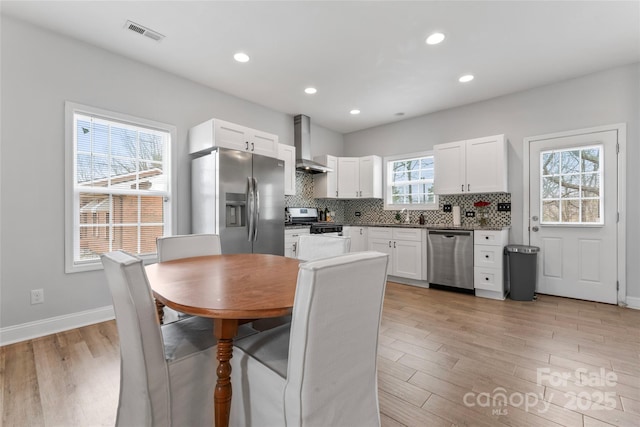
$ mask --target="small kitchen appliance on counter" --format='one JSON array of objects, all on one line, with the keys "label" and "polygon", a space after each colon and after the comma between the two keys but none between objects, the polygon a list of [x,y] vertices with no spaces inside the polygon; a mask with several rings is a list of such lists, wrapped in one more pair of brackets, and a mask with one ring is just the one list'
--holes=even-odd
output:
[{"label": "small kitchen appliance on counter", "polygon": [[290,225],[310,225],[310,234],[338,235],[342,235],[343,228],[342,224],[338,224],[331,222],[319,222],[318,208],[310,208],[289,207],[288,210],[290,218]]}]

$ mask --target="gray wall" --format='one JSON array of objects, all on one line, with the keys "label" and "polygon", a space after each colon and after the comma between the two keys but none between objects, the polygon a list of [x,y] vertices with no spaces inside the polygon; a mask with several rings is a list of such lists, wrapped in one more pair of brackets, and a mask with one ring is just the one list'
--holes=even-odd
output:
[{"label": "gray wall", "polygon": [[637,184],[640,180],[639,106],[640,94],[640,64],[634,64],[530,90],[357,132],[345,135],[345,155],[352,156],[371,154],[389,155],[428,150],[435,144],[497,134],[505,134],[509,140],[509,184],[512,195],[512,227],[509,240],[514,243],[521,243],[523,238],[523,177],[522,173],[523,151],[523,139],[530,136],[624,122],[627,127],[627,295],[640,298],[640,229],[640,198]]},{"label": "gray wall", "polygon": [[[281,143],[293,145],[293,117],[200,85],[78,41],[57,35],[2,15],[1,28],[2,144],[0,162],[1,208],[0,215],[2,235],[0,246],[0,327],[6,327],[111,305],[111,298],[101,271],[70,274],[64,272],[64,102],[71,101],[175,125],[178,131],[177,150],[177,187],[174,191],[177,205],[177,233],[190,233],[190,174],[186,141],[188,128],[213,117],[245,125],[279,135]],[[313,155],[330,153],[342,156],[343,135],[315,125],[311,132],[315,138]],[[45,304],[30,306],[29,290],[42,287],[45,292]]]}]

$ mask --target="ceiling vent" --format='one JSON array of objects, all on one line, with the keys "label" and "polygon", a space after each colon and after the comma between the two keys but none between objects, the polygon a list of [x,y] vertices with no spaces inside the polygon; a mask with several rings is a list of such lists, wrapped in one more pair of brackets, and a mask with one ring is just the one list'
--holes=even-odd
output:
[{"label": "ceiling vent", "polygon": [[152,39],[153,40],[158,42],[165,38],[165,36],[157,32],[146,27],[131,21],[127,20],[125,26],[125,28],[129,30]]}]

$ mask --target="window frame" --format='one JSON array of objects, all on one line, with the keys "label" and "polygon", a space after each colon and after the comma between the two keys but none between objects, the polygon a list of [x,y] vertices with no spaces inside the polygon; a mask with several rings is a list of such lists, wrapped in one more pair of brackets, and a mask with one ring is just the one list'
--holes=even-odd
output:
[{"label": "window frame", "polygon": [[[434,203],[408,204],[397,204],[391,203],[392,197],[391,190],[392,186],[392,182],[390,182],[389,170],[392,162],[403,161],[420,158],[429,157],[434,158],[434,167],[435,165],[435,159],[433,150],[426,151],[388,156],[384,157],[383,165],[384,185],[384,210],[400,210],[404,209],[411,210],[439,210],[439,204],[438,195],[434,194]],[[434,182],[435,180],[435,167],[434,169]]]},{"label": "window frame", "polygon": [[[539,179],[540,191],[538,196],[540,209],[539,211],[540,227],[604,227],[605,223],[604,198],[605,200],[604,187],[604,148],[603,144],[592,144],[558,149],[544,150],[540,151],[540,169],[542,168],[542,159],[545,154],[553,154],[558,153],[561,157],[564,152],[576,151],[577,150],[581,153],[586,150],[596,148],[599,150],[599,167],[597,172],[590,171],[585,173],[584,171],[569,173],[562,173],[562,164],[560,159],[559,170],[557,174],[545,175],[539,170]],[[558,176],[562,182],[562,176],[568,176],[570,175],[576,175],[580,177],[581,184],[583,175],[597,175],[598,179],[600,194],[596,197],[582,196],[582,183],[577,197],[562,197],[562,185],[558,183],[558,197],[549,197],[545,199],[543,196],[544,188],[544,178],[549,177]],[[596,222],[570,221],[562,221],[562,201],[565,200],[569,201],[573,200],[579,202],[579,209],[580,217],[582,217],[582,202],[586,200],[597,200],[599,204],[600,221]],[[559,206],[559,221],[544,221],[544,201],[557,201]]]},{"label": "window frame", "polygon": [[[172,125],[117,112],[110,111],[73,102],[65,101],[65,273],[72,273],[96,270],[101,270],[103,266],[99,258],[95,260],[79,261],[75,259],[77,245],[79,246],[81,230],[85,228],[80,226],[79,194],[87,191],[76,187],[76,164],[77,148],[75,138],[75,114],[91,116],[104,120],[117,122],[169,133],[169,135],[163,174],[167,175],[167,186],[163,208],[163,219],[164,235],[170,235],[175,234],[175,223],[177,204],[173,202],[173,195],[177,180],[176,175],[176,154],[177,128]],[[137,255],[147,263],[157,261],[157,253]],[[87,235],[93,235],[92,230],[86,229]],[[118,192],[108,191],[104,193],[112,195]]]}]

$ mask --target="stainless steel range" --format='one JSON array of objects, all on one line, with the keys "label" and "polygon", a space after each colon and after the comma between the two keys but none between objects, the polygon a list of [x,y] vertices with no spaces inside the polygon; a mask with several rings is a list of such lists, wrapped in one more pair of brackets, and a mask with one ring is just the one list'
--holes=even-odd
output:
[{"label": "stainless steel range", "polygon": [[310,234],[342,235],[343,228],[342,224],[338,224],[330,221],[328,222],[324,222],[318,221],[318,208],[293,208],[287,208],[290,220],[287,224],[296,225],[310,225]]}]

